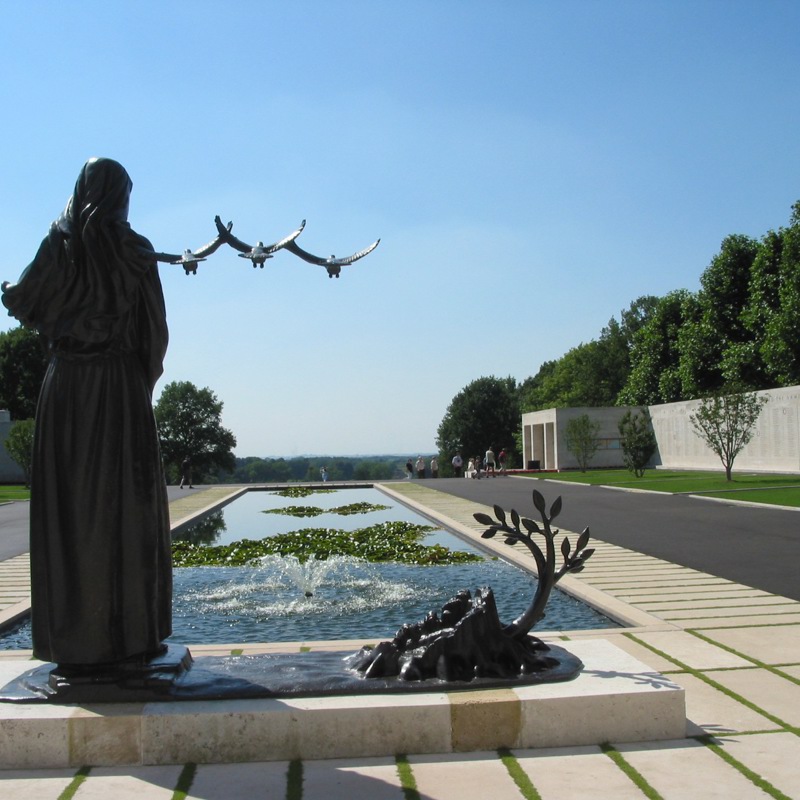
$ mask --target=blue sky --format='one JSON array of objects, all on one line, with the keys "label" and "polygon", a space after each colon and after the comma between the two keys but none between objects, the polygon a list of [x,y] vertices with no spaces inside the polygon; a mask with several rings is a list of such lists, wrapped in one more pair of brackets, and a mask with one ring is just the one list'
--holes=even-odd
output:
[{"label": "blue sky", "polygon": [[[162,251],[196,248],[214,236],[213,215],[234,221],[234,233],[246,241],[275,241],[308,220],[298,244],[313,253],[347,255],[381,237],[379,248],[336,279],[284,252],[258,271],[226,247],[187,278],[180,267],[161,266],[171,337],[162,382],[186,380],[211,388],[225,404],[222,422],[238,436],[237,455],[429,453],[448,403],[461,388],[484,374],[524,379],[571,347],[598,337],[603,326],[638,296],[699,287],[699,277],[728,233],[762,234],[788,222],[791,204],[800,198],[800,3],[773,1],[454,1],[220,2],[2,2],[0,214],[5,229],[1,279],[15,281],[67,200],[83,162],[92,155],[110,156],[125,164],[134,182],[129,221]],[[17,324],[3,316],[0,330]]]}]

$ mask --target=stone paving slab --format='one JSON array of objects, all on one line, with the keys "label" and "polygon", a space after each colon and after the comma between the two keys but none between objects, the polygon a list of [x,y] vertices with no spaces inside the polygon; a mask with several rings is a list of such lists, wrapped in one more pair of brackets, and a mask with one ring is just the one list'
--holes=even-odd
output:
[{"label": "stone paving slab", "polygon": [[[676,670],[677,668],[674,662],[654,652],[626,635],[622,634],[609,639],[613,644],[631,655],[654,670],[662,673]],[[585,632],[585,638],[592,638],[596,637],[596,631]],[[584,636],[571,635],[570,640],[576,640]],[[641,634],[637,634],[637,638],[641,638]]]},{"label": "stone paving slab", "polygon": [[789,666],[781,667],[780,671],[800,681],[800,665],[793,666]]},{"label": "stone paving slab", "polygon": [[800,664],[800,626],[788,626],[777,630],[771,627],[751,627],[732,629],[708,629],[703,631],[703,635],[723,645],[743,653],[757,653],[759,661],[769,664]]},{"label": "stone paving slab", "polygon": [[592,797],[617,800],[640,800],[646,796],[611,759],[597,747],[531,750],[520,750],[513,752],[520,765],[543,800],[579,800]]},{"label": "stone paving slab", "polygon": [[520,800],[520,793],[504,765],[494,752],[444,756],[409,756],[419,794],[426,800],[492,800]]},{"label": "stone paving slab", "polygon": [[[776,614],[768,612],[761,614],[754,614],[748,613],[738,616],[723,617],[719,616],[698,616],[694,618],[688,618],[674,621],[684,628],[701,630],[704,634],[707,629],[712,629],[728,627],[763,626],[777,628],[788,626],[794,626],[800,624],[800,610],[797,612]],[[777,631],[775,635],[781,635]]]},{"label": "stone paving slab", "polygon": [[[648,589],[638,592],[614,592],[616,596],[636,606],[649,606],[656,603],[661,603],[666,606],[671,605],[675,607],[690,606],[694,601],[713,600],[728,600],[730,604],[740,604],[760,595],[751,595],[746,592],[746,587],[740,587],[740,591],[735,592],[727,590],[718,591],[713,589],[709,590],[702,587],[688,591],[681,589],[671,591],[667,588]],[[776,597],[774,594],[767,597]]]},{"label": "stone paving slab", "polygon": [[766,669],[753,668],[744,670],[712,671],[705,673],[708,677],[788,724],[800,728],[800,686],[785,679]]},{"label": "stone paving slab", "polygon": [[[635,637],[643,643],[663,652],[685,665],[694,669],[704,669],[740,667],[752,667],[752,662],[714,646],[700,638],[684,631],[672,631],[670,632],[648,632],[636,633]],[[672,663],[668,669],[676,669],[676,664]]]},{"label": "stone paving slab", "polygon": [[0,597],[0,623],[3,618],[3,612],[7,609],[30,598],[29,555],[26,553],[4,561],[0,562],[0,585],[3,591]]},{"label": "stone paving slab", "polygon": [[800,614],[800,605],[793,601],[785,601],[772,604],[726,605],[713,607],[703,606],[693,609],[662,609],[654,613],[661,618],[672,621],[694,619],[701,615],[705,617],[735,617],[740,618],[744,612],[753,615],[763,615],[775,621],[778,616],[790,616]]},{"label": "stone paving slab", "polygon": [[687,704],[687,719],[707,733],[714,735],[760,731],[782,730],[774,721],[743,704],[694,675],[687,673],[670,673],[669,678],[686,690]]},{"label": "stone paving slab", "polygon": [[185,800],[247,800],[258,798],[273,798],[281,800],[286,797],[287,776],[289,763],[277,761],[234,764],[202,764],[197,766],[195,776]]},{"label": "stone paving slab", "polygon": [[58,800],[73,780],[74,770],[0,770],[0,796],[9,800]]},{"label": "stone paving slab", "polygon": [[635,745],[618,745],[618,749],[626,761],[637,770],[664,800],[756,800],[770,797],[701,743],[691,740],[678,740],[670,743]]},{"label": "stone paving slab", "polygon": [[665,602],[681,600],[688,602],[706,599],[729,599],[734,600],[742,598],[773,597],[777,596],[760,590],[738,585],[728,585],[730,586],[710,590],[704,587],[696,590],[687,590],[683,588],[672,589],[662,588],[655,592],[649,588],[645,588],[638,590],[630,590],[619,596],[634,598],[636,603],[661,600]]},{"label": "stone paving slab", "polygon": [[91,777],[81,784],[74,796],[76,800],[125,800],[137,798],[141,800],[172,800],[179,777],[182,770],[182,766],[155,766],[155,767],[97,768],[92,770]]},{"label": "stone paving slab", "polygon": [[303,800],[353,800],[357,798],[369,798],[369,800],[402,800],[403,792],[394,758],[382,758],[378,759],[359,759],[356,763],[352,761],[336,760],[309,762],[303,766]]},{"label": "stone paving slab", "polygon": [[722,743],[726,752],[760,775],[790,798],[800,798],[800,767],[797,760],[797,736],[789,733],[776,733],[771,735],[757,736],[725,737]]},{"label": "stone paving slab", "polygon": [[796,602],[775,596],[767,596],[765,597],[746,597],[699,599],[689,600],[684,598],[668,600],[638,600],[637,604],[656,613],[660,609],[666,612],[672,612],[690,610],[727,608],[734,609],[750,608],[759,611],[776,606],[788,607],[797,611]]}]

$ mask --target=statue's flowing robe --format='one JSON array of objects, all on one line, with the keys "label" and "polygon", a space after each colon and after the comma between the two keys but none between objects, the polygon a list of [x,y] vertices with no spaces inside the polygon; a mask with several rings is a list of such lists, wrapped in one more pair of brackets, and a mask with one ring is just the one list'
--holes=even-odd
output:
[{"label": "statue's flowing robe", "polygon": [[45,336],[52,354],[38,401],[31,484],[30,535],[33,652],[37,658],[69,665],[98,665],[154,653],[171,633],[172,576],[168,505],[151,395],[161,371],[168,338],[164,300],[151,244],[132,230],[126,220],[130,181],[120,164],[104,159],[87,163],[64,213],[53,223],[36,256],[16,285],[4,286],[3,301],[13,315]]}]

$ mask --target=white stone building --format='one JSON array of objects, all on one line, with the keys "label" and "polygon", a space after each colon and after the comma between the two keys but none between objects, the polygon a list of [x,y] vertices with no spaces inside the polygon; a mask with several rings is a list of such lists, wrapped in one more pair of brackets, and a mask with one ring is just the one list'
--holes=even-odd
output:
[{"label": "white stone building", "polygon": [[[593,468],[623,467],[618,421],[630,407],[550,409],[522,414],[523,465],[527,468],[555,470],[575,469],[579,465],[566,446],[566,426],[569,420],[586,414],[600,423],[600,447],[589,465]],[[800,385],[787,388],[767,390],[757,393],[768,398],[756,424],[753,438],[736,458],[735,470],[800,473]],[[650,466],[673,469],[699,469],[720,470],[722,466],[719,459],[695,432],[688,417],[701,405],[699,399],[647,407],[651,417],[658,448]]]}]

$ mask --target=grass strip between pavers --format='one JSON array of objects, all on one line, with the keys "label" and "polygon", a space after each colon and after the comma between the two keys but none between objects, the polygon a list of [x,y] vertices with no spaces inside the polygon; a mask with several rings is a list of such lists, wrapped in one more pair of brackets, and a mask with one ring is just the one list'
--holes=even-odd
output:
[{"label": "grass strip between pavers", "polygon": [[530,778],[520,765],[516,757],[506,748],[502,748],[497,751],[500,758],[507,770],[510,776],[520,791],[525,800],[541,800],[541,796],[536,789]]},{"label": "grass strip between pavers", "polygon": [[82,766],[76,773],[69,785],[68,785],[58,797],[58,800],[71,800],[75,795],[80,786],[87,778],[91,770],[91,766]]},{"label": "grass strip between pavers", "polygon": [[766,718],[787,732],[800,736],[800,728],[796,727],[774,715],[706,675],[702,671],[695,669],[647,643],[630,633],[624,633],[627,637],[665,659],[680,667],[681,671],[693,676],[732,699]]},{"label": "grass strip between pavers", "polygon": [[399,754],[395,756],[396,769],[403,793],[404,800],[421,800],[412,768],[407,756],[403,754]]},{"label": "grass strip between pavers", "polygon": [[287,773],[287,781],[286,800],[302,800],[303,790],[303,761],[298,759],[289,762]]},{"label": "grass strip between pavers", "polygon": [[185,764],[180,774],[172,796],[172,800],[185,800],[191,789],[196,773],[197,765],[191,762]]},{"label": "grass strip between pavers", "polygon": [[644,795],[652,800],[663,800],[663,797],[651,786],[640,772],[633,767],[613,745],[607,743],[600,746],[603,753],[608,756],[621,771],[642,791]]},{"label": "grass strip between pavers", "polygon": [[796,685],[800,685],[800,679],[780,670],[777,666],[770,665],[738,651],[731,647],[714,640],[693,629],[684,629],[689,633],[704,641],[745,660],[749,661],[759,668],[762,668]]},{"label": "grass strip between pavers", "polygon": [[693,737],[698,741],[702,743],[709,749],[753,783],[757,787],[777,800],[794,800],[782,792],[757,773],[756,773],[734,757],[715,741],[712,735]]}]

